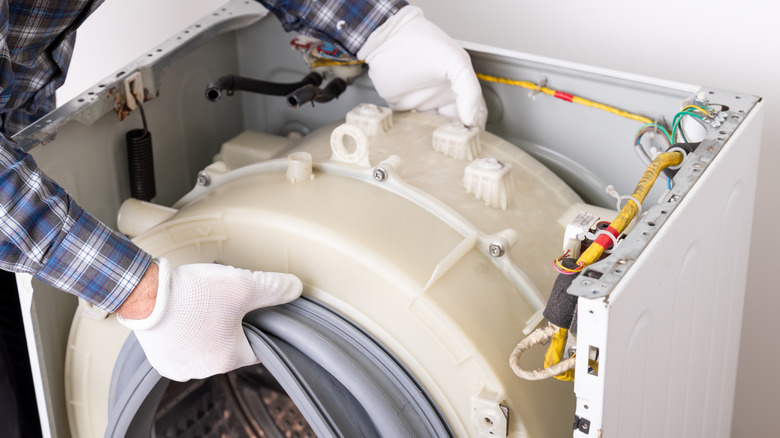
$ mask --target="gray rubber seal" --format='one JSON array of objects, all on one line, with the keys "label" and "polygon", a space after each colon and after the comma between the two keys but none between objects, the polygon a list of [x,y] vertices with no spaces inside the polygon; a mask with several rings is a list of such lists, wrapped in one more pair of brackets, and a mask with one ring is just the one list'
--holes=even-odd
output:
[{"label": "gray rubber seal", "polygon": [[[301,411],[318,437],[443,437],[454,436],[438,409],[411,373],[372,337],[330,309],[309,299],[300,299],[286,305],[256,310],[245,317],[244,326],[250,344],[263,364],[274,376]],[[113,373],[109,398],[109,423],[105,437],[149,437],[156,408],[168,384],[149,364],[135,337],[131,335],[122,348]]]}]

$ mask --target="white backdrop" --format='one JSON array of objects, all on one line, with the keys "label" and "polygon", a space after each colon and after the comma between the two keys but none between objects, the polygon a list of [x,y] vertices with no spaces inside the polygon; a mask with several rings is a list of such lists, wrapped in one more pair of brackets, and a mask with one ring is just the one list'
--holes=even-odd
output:
[{"label": "white backdrop", "polygon": [[[780,186],[780,153],[775,145],[780,143],[780,60],[777,46],[780,40],[776,3],[759,0],[661,0],[643,3],[623,0],[555,0],[539,1],[517,0],[413,0],[413,4],[422,7],[428,17],[455,38],[546,56],[677,81],[755,94],[767,100],[750,264],[732,436],[774,436],[776,394],[780,394],[780,384],[771,365],[780,362],[780,343],[774,339],[773,321],[780,308],[780,291],[772,276],[775,252],[780,243],[776,224],[780,223],[780,207],[775,187]],[[81,28],[68,81],[59,92],[60,102],[66,101],[221,4],[224,0],[108,0]]]}]

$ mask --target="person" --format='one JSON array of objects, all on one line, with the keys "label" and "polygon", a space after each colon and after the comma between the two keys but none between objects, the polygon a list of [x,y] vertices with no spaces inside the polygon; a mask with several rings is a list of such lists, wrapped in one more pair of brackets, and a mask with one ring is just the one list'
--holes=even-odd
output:
[{"label": "person", "polygon": [[[156,259],[79,207],[63,188],[46,176],[9,136],[54,108],[54,90],[64,82],[77,28],[100,4],[103,0],[10,0],[0,12],[3,38],[0,42],[0,222],[1,269],[29,273],[48,284],[75,295],[107,311],[116,312],[121,323],[134,331],[150,362],[164,377],[181,381],[213,375],[258,362],[239,325],[245,313],[257,308],[289,302],[301,295],[302,282],[291,274],[249,271],[215,264],[197,264],[174,267],[164,258]],[[285,28],[332,42],[369,64],[369,76],[381,96],[396,110],[433,111],[459,119],[463,124],[484,128],[487,113],[478,82],[465,51],[421,14],[421,10],[400,0],[360,0],[279,1],[259,0],[279,19]]]}]

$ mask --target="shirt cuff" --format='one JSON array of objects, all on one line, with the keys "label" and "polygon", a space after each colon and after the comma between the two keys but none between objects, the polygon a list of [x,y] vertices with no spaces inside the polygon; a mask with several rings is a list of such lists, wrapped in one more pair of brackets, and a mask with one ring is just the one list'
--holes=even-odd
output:
[{"label": "shirt cuff", "polygon": [[152,257],[140,249],[127,238],[111,229],[71,201],[69,213],[62,230],[64,236],[57,245],[52,247],[45,263],[35,276],[46,283],[77,296],[109,312],[115,311],[133,290],[140,280],[152,261]]}]

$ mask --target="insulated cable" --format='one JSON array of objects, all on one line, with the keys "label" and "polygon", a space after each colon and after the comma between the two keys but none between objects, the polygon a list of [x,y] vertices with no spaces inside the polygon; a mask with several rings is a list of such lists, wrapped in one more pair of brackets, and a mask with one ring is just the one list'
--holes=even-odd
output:
[{"label": "insulated cable", "polygon": [[[544,314],[550,323],[546,327],[538,328],[518,344],[510,356],[510,367],[517,376],[527,380],[538,380],[553,377],[559,380],[573,380],[576,355],[564,359],[569,326],[574,330],[573,318],[576,313],[576,299],[572,301],[566,292],[573,276],[599,259],[610,245],[615,245],[618,237],[641,211],[641,205],[663,169],[681,164],[687,155],[679,150],[670,150],[656,156],[644,172],[634,191],[620,211],[618,215],[605,229],[597,233],[593,242],[576,261],[566,258],[568,252],[552,261],[554,268],[561,274],[556,281]],[[531,371],[521,368],[519,364],[521,355],[534,345],[551,341],[545,355],[544,368]],[[588,358],[590,368],[597,370],[598,362]]]},{"label": "insulated cable", "polygon": [[586,99],[581,97],[558,91],[527,81],[523,81],[515,80],[478,73],[475,76],[484,81],[498,83],[516,86],[539,92],[570,102],[609,112],[613,114],[633,120],[648,124],[654,124],[653,120],[646,117]]},{"label": "insulated cable", "polygon": [[[564,328],[559,328],[553,336],[550,345],[545,353],[544,364],[544,368],[549,368],[554,366],[567,360],[577,361],[573,354],[569,359],[563,360],[565,353],[569,330]],[[572,367],[567,369],[565,372],[554,375],[555,378],[562,381],[573,381],[575,376],[573,365]]]},{"label": "insulated cable", "polygon": [[544,327],[538,328],[516,346],[510,357],[509,363],[511,368],[516,375],[526,380],[543,380],[560,374],[565,373],[574,368],[576,361],[574,356],[568,359],[556,363],[543,369],[539,369],[530,371],[523,369],[520,365],[520,356],[534,345],[546,343],[555,336],[559,329],[556,325],[550,324]]},{"label": "insulated cable", "polygon": [[652,124],[646,124],[641,127],[640,128],[635,137],[634,144],[634,149],[638,156],[645,166],[649,165],[653,157],[643,148],[641,143],[642,139],[645,134],[654,134],[659,132],[663,134],[662,138],[667,145],[667,148],[672,146],[673,142],[669,133],[661,124],[654,123]]},{"label": "insulated cable", "polygon": [[[618,215],[605,230],[616,239],[627,227],[641,207],[636,202],[642,203],[660,174],[665,168],[681,164],[685,156],[681,151],[659,153],[647,168],[636,187],[632,196],[623,207]],[[595,240],[582,254],[577,261],[578,268],[570,270],[572,274],[580,271],[600,258],[613,239],[605,235],[599,235]]]}]

